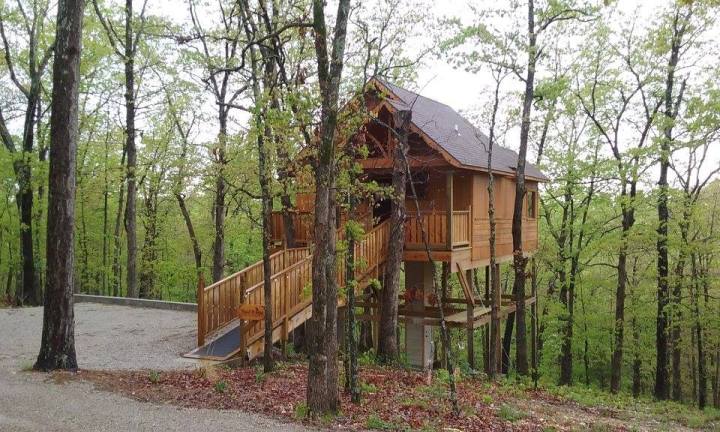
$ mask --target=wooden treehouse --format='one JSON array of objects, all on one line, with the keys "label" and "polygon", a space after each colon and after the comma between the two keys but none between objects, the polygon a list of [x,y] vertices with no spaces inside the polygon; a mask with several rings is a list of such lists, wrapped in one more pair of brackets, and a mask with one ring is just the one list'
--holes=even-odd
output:
[{"label": "wooden treehouse", "polygon": [[[446,298],[444,311],[448,325],[468,329],[468,359],[474,365],[473,330],[489,323],[490,311],[487,288],[484,295],[477,289],[473,269],[485,268],[485,288],[489,274],[489,242],[487,137],[449,106],[374,78],[366,89],[365,104],[371,114],[359,133],[369,150],[368,157],[360,160],[366,179],[391,185],[395,136],[390,130],[396,111],[411,111],[408,160],[420,210],[416,212],[415,201],[408,186],[406,201],[407,217],[405,222],[404,269],[405,292],[401,295],[398,320],[405,325],[405,342],[409,363],[419,367],[429,367],[432,359],[432,326],[439,325],[439,311],[432,297],[432,269],[423,240],[421,227],[425,230],[433,261],[446,263],[452,273],[458,273],[463,296]],[[253,359],[262,353],[264,327],[260,316],[252,316],[252,305],[262,305],[263,270],[260,262],[200,290],[198,302],[198,347],[186,356],[220,360],[240,355]],[[290,332],[305,322],[311,315],[311,299],[303,295],[304,287],[310,283],[314,195],[310,193],[299,193],[290,217],[275,211],[272,220],[272,238],[279,248],[272,256],[273,339],[284,344]],[[365,311],[358,318],[373,321],[380,319],[377,296],[363,294],[371,279],[383,280],[385,261],[388,247],[390,199],[379,199],[360,203],[367,235],[355,247],[356,260],[366,264],[357,269],[359,304]],[[498,266],[512,260],[512,224],[517,153],[495,145],[492,166],[495,180],[496,244]],[[523,251],[530,256],[538,247],[538,184],[546,177],[529,163],[526,167],[527,192],[523,212]],[[292,220],[296,248],[286,248],[284,220]],[[516,309],[513,296],[503,296],[501,316],[505,317]],[[344,284],[343,263],[339,262],[338,282]],[[526,297],[527,306],[535,302],[535,296]],[[238,320],[238,309],[247,320]],[[341,229],[345,215],[340,215],[339,224]]]}]

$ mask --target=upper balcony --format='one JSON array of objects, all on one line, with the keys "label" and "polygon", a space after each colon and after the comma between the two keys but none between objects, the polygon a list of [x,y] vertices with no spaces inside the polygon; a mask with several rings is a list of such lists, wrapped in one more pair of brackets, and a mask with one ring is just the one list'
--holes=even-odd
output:
[{"label": "upper balcony", "polygon": [[[408,208],[404,231],[405,243],[405,250],[412,251],[420,251],[425,250],[425,239],[431,251],[450,251],[470,247],[472,239],[472,212],[470,207],[465,210],[455,210],[451,213],[443,210],[421,210],[419,215]],[[289,214],[293,224],[295,244],[305,246],[312,242],[314,224],[312,212],[306,211],[294,211]],[[282,212],[273,212],[272,217],[271,237],[273,242],[285,244],[286,235],[285,222]],[[361,220],[366,224],[366,231],[379,221],[373,220],[369,212]],[[341,225],[345,218],[341,217]]]}]

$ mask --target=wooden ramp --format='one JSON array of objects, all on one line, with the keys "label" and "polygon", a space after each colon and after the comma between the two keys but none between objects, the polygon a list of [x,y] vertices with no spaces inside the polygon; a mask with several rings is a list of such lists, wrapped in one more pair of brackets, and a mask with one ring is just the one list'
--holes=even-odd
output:
[{"label": "wooden ramp", "polygon": [[[252,359],[262,354],[264,345],[264,321],[238,320],[238,308],[242,305],[264,305],[263,287],[264,276],[261,261],[208,287],[201,288],[198,298],[198,347],[183,356],[213,360],[224,360],[237,356]],[[287,343],[288,334],[311,317],[311,297],[310,288],[312,269],[312,256],[308,248],[282,250],[271,255],[271,286],[272,292],[273,342]],[[390,223],[386,221],[372,228],[355,247],[356,262],[363,264],[357,266],[355,273],[358,291],[363,290],[373,278],[377,278],[382,273],[386,258]],[[338,286],[345,286],[345,273],[344,260],[338,263]]]}]

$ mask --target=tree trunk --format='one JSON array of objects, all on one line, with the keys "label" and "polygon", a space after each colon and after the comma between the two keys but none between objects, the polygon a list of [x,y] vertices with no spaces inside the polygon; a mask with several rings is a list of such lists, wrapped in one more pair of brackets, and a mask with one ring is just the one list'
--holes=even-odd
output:
[{"label": "tree trunk", "polygon": [[395,135],[392,181],[393,189],[391,202],[390,231],[386,264],[385,285],[381,292],[378,349],[378,355],[382,362],[392,363],[398,360],[398,349],[396,336],[398,308],[398,297],[400,290],[400,276],[404,246],[404,224],[406,215],[405,202],[405,195],[407,180],[403,162],[407,154],[409,131],[412,115],[411,111],[397,111],[394,120]]},{"label": "tree trunk", "polygon": [[345,42],[350,6],[349,0],[339,0],[332,46],[332,56],[328,57],[327,34],[323,0],[313,0],[313,7],[315,48],[318,66],[318,79],[321,96],[321,108],[319,132],[319,149],[315,169],[316,200],[315,205],[314,243],[315,247],[312,260],[312,318],[308,321],[309,331],[309,350],[310,356],[307,387],[307,405],[312,416],[338,412],[340,402],[338,392],[337,296],[335,251],[336,247],[335,193],[336,173],[334,140],[338,114],[339,89],[345,49]]},{"label": "tree trunk", "polygon": [[[622,372],[623,358],[624,332],[624,318],[627,276],[627,259],[628,237],[630,229],[634,223],[634,209],[628,208],[626,204],[622,204],[623,209],[622,211],[623,215],[621,239],[621,244],[618,257],[617,272],[617,282],[615,302],[614,348],[611,361],[611,378],[610,389],[612,393],[618,393],[620,389]],[[623,199],[627,196],[623,191]]]},{"label": "tree trunk", "polygon": [[191,217],[186,205],[184,196],[180,193],[176,193],[175,196],[182,214],[192,245],[196,269],[198,276],[202,271],[202,250],[200,247],[194,228]]},{"label": "tree trunk", "polygon": [[704,346],[704,336],[701,321],[700,309],[699,305],[700,301],[700,281],[707,277],[707,275],[701,275],[697,263],[697,255],[693,252],[691,256],[692,276],[692,280],[691,284],[692,290],[691,295],[693,318],[693,329],[695,337],[697,360],[697,401],[699,409],[704,409],[707,402],[707,385],[706,358]]},{"label": "tree trunk", "polygon": [[[675,78],[675,71],[679,61],[683,36],[687,22],[679,23],[680,17],[678,8],[676,10],[673,22],[669,58],[665,83],[664,106],[664,115],[667,123],[663,130],[663,136],[660,142],[660,172],[658,184],[659,190],[657,208],[658,215],[657,242],[657,299],[656,340],[656,369],[655,398],[663,400],[668,398],[667,371],[667,334],[669,291],[668,227],[669,214],[668,203],[668,172],[670,164],[671,146],[673,139],[673,125],[682,97],[685,83],[683,83],[676,101],[674,96]],[[673,325],[673,399],[681,400],[681,383],[679,378],[680,358],[679,344],[675,337],[679,331],[679,326]],[[690,17],[690,11],[685,19]]]},{"label": "tree trunk", "polygon": [[258,149],[258,156],[259,178],[261,191],[262,231],[262,256],[264,276],[263,287],[264,302],[266,306],[264,317],[264,346],[263,365],[265,373],[272,371],[274,366],[272,354],[272,325],[273,321],[272,310],[272,285],[271,278],[272,274],[270,258],[271,228],[271,222],[272,202],[270,188],[270,184],[271,178],[268,157],[266,147],[266,141],[272,138],[269,126],[266,119],[263,122],[262,118],[258,123],[258,127],[263,127],[264,131],[262,136],[258,130],[258,137],[257,141]]},{"label": "tree trunk", "polygon": [[527,259],[523,254],[522,235],[523,213],[523,205],[526,193],[525,176],[525,168],[530,126],[530,120],[534,91],[535,68],[537,56],[536,49],[536,43],[534,2],[530,0],[528,4],[528,56],[527,75],[525,79],[525,86],[520,133],[520,143],[516,171],[516,184],[512,224],[514,281],[513,288],[513,294],[516,304],[515,318],[517,327],[516,336],[516,368],[519,375],[528,376],[528,360],[526,330],[525,301],[525,287]]},{"label": "tree trunk", "polygon": [[[355,333],[356,328],[355,321],[355,290],[357,284],[355,278],[355,249],[356,241],[354,231],[346,226],[346,236],[348,244],[348,248],[345,257],[345,273],[347,300],[347,327],[346,332],[347,336],[347,357],[346,380],[348,389],[351,395],[351,401],[357,405],[360,401],[360,391],[358,383],[358,370],[357,357],[358,351]],[[350,191],[348,215],[349,213],[351,221],[356,215],[356,199]]]},{"label": "tree trunk", "polygon": [[60,0],[58,5],[55,53],[55,61],[53,67],[53,85],[51,111],[51,139],[49,173],[47,264],[47,278],[41,347],[34,369],[40,370],[67,369],[77,370],[77,364],[74,343],[73,283],[74,235],[75,166],[78,134],[78,93],[80,73],[81,37],[84,4],[83,0]]},{"label": "tree trunk", "polygon": [[102,253],[102,295],[110,295],[108,283],[107,270],[108,246],[108,209],[109,211],[108,202],[109,193],[108,172],[108,165],[109,143],[108,135],[106,135],[104,158],[104,178],[103,201],[103,230]]},{"label": "tree trunk", "polygon": [[502,359],[501,370],[503,374],[507,375],[510,369],[512,341],[512,337],[514,329],[515,320],[513,314],[508,314],[508,317],[506,321],[505,326],[502,344]]},{"label": "tree trunk", "polygon": [[495,193],[493,167],[492,163],[495,140],[495,132],[496,118],[500,100],[499,96],[501,77],[497,75],[490,124],[488,144],[488,204],[489,232],[489,266],[486,270],[486,296],[491,298],[491,317],[488,342],[488,349],[486,370],[489,376],[493,379],[501,370],[501,354],[500,319],[501,297],[499,278],[499,267],[497,263],[496,240]]},{"label": "tree trunk", "polygon": [[159,235],[158,229],[157,210],[157,198],[159,184],[147,188],[144,201],[145,207],[145,220],[144,222],[145,234],[142,252],[141,269],[139,277],[139,287],[138,296],[141,298],[162,298],[161,293],[154,292],[154,288],[156,275],[155,266],[157,259],[157,239]]},{"label": "tree trunk", "polygon": [[[373,348],[372,320],[363,320],[360,324],[360,333],[358,345],[358,351],[365,353]],[[365,302],[369,302],[371,299],[373,294],[373,290],[369,285],[364,290],[363,294]],[[363,313],[369,316],[372,312],[372,308],[367,306],[363,308]]]},{"label": "tree trunk", "polygon": [[125,78],[126,124],[127,179],[127,202],[125,208],[125,226],[127,246],[127,297],[138,297],[137,280],[137,237],[136,214],[136,178],[137,152],[135,142],[135,81],[134,66],[135,54],[132,23],[133,17],[132,0],[125,0],[125,60],[124,64]]},{"label": "tree trunk", "polygon": [[113,235],[113,288],[113,296],[120,296],[122,292],[122,280],[121,273],[122,269],[120,260],[121,256],[121,235],[122,217],[124,206],[124,193],[125,189],[124,184],[124,180],[121,180],[120,185],[120,189],[118,197],[118,205],[115,219],[115,223]]},{"label": "tree trunk", "polygon": [[212,273],[214,283],[220,280],[224,277],[225,257],[224,225],[225,223],[225,210],[226,206],[225,201],[227,187],[224,176],[226,162],[225,157],[227,134],[227,115],[221,105],[219,114],[220,130],[218,137],[218,147],[215,149],[216,157],[215,169],[216,168],[215,194],[213,210],[214,226],[215,234],[213,246],[213,264]]}]

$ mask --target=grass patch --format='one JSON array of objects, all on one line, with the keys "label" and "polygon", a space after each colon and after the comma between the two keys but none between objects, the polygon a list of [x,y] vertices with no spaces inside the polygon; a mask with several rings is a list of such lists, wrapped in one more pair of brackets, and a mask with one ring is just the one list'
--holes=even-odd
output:
[{"label": "grass patch", "polygon": [[664,422],[674,422],[690,428],[707,428],[720,424],[720,410],[709,408],[701,411],[695,407],[672,401],[657,401],[646,397],[634,398],[625,392],[614,395],[600,389],[577,386],[549,386],[546,390],[550,393],[575,402],[584,407],[600,407],[622,411],[617,417],[629,420],[637,418],[639,414]]},{"label": "grass patch", "polygon": [[214,385],[214,390],[219,393],[225,393],[228,389],[228,385],[227,381],[223,380],[218,380]]},{"label": "grass patch", "polygon": [[378,390],[377,386],[371,383],[360,382],[359,384],[359,388],[362,393],[376,393]]},{"label": "grass patch", "polygon": [[366,422],[366,426],[368,429],[381,430],[391,430],[399,428],[395,423],[385,421],[376,414],[372,414],[368,416]]},{"label": "grass patch", "polygon": [[299,420],[303,420],[307,418],[309,413],[309,409],[306,403],[304,402],[300,402],[295,406],[294,411],[294,417]]},{"label": "grass patch", "polygon": [[160,382],[161,376],[160,372],[158,371],[150,371],[148,377],[149,381],[153,384],[157,384]]},{"label": "grass patch", "polygon": [[498,415],[501,418],[512,423],[522,419],[528,416],[523,412],[516,408],[512,406],[507,404],[503,404],[500,408]]},{"label": "grass patch", "polygon": [[429,409],[430,405],[427,400],[422,399],[413,397],[406,397],[400,400],[400,405],[407,407],[412,407],[421,409],[425,410]]}]

